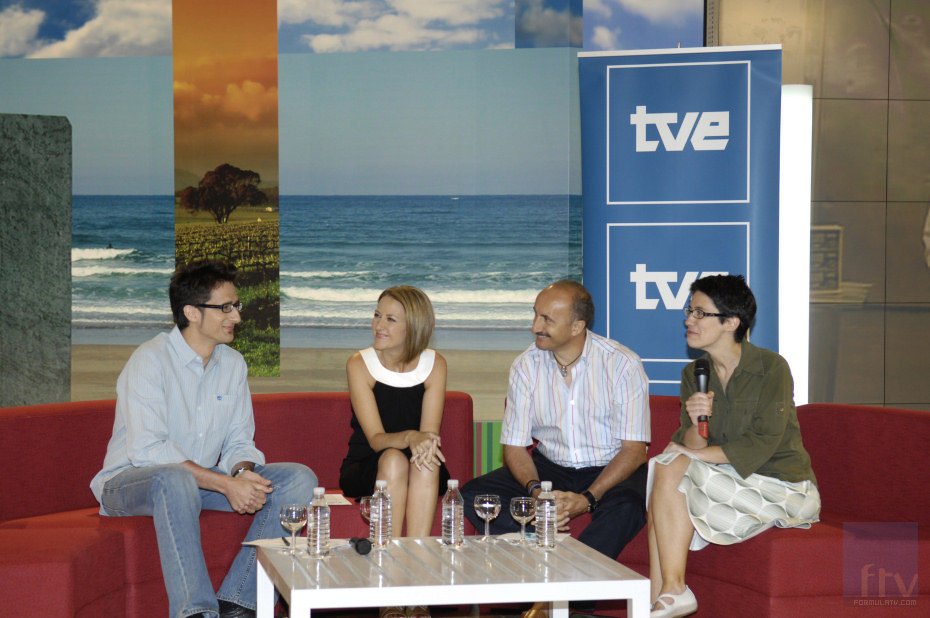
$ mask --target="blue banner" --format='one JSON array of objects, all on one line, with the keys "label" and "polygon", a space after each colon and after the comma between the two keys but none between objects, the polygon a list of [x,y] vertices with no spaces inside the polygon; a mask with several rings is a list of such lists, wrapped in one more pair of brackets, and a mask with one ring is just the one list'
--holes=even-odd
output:
[{"label": "blue banner", "polygon": [[760,306],[751,336],[753,343],[775,350],[778,346],[778,207],[781,46],[765,46],[579,54],[582,150],[584,283],[593,295],[598,312],[593,330],[629,346],[642,357],[654,393],[677,395],[681,369],[697,353],[686,346],[683,310],[688,304],[690,284],[699,277],[717,273],[744,274]]}]

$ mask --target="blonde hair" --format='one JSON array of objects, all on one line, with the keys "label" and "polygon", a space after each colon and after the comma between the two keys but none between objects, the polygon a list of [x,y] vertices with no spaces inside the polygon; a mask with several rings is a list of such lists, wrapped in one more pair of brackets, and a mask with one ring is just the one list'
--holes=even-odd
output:
[{"label": "blonde hair", "polygon": [[384,296],[389,296],[401,304],[405,310],[406,330],[404,354],[403,363],[412,362],[428,345],[434,329],[435,319],[432,305],[426,294],[416,287],[402,285],[392,287],[385,290],[378,297],[379,302]]}]

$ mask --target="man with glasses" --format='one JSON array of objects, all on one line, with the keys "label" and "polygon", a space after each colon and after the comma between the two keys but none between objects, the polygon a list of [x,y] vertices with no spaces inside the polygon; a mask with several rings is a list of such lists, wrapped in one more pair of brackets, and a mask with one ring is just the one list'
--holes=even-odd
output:
[{"label": "man with glasses", "polygon": [[171,617],[193,616],[235,618],[255,616],[256,582],[254,548],[242,547],[217,594],[213,590],[201,548],[199,517],[202,509],[229,511],[255,516],[244,541],[279,537],[278,512],[284,503],[307,503],[318,481],[312,471],[302,464],[286,463],[265,464],[264,456],[253,443],[254,425],[246,364],[241,354],[229,347],[243,309],[235,288],[236,268],[221,262],[203,261],[180,267],[170,280],[169,297],[176,328],[142,344],[132,355],[118,378],[115,423],[102,469],[92,481],[91,488],[101,505],[101,515],[115,516],[147,515],[153,518]]}]

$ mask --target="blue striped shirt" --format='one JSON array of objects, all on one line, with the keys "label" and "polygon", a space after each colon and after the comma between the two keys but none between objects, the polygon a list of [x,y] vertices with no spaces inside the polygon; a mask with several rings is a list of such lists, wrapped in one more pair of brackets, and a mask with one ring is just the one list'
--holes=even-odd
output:
[{"label": "blue striped shirt", "polygon": [[202,359],[185,341],[176,326],[170,333],[161,333],[135,350],[118,378],[116,411],[113,430],[102,469],[91,482],[91,488],[99,502],[105,482],[129,467],[146,467],[181,462],[189,460],[205,468],[217,467],[228,474],[233,464],[243,461],[265,464],[264,456],[254,445],[254,422],[245,361],[238,352],[223,344],[216,345],[205,368]]},{"label": "blue striped shirt", "polygon": [[537,440],[539,452],[554,463],[568,467],[605,466],[621,450],[621,440],[649,442],[650,438],[650,417],[647,378],[639,357],[628,348],[587,330],[585,344],[579,360],[570,369],[572,376],[571,384],[567,385],[558,370],[557,364],[552,354],[533,345],[518,357],[512,365],[501,438],[503,445],[526,446]]}]

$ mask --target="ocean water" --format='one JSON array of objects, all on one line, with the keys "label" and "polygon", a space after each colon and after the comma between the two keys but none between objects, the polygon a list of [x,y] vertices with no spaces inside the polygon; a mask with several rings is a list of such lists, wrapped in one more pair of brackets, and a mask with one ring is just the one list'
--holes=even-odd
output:
[{"label": "ocean water", "polygon": [[[284,196],[280,197],[282,345],[301,347],[360,347],[370,344],[368,324],[379,293],[386,287],[403,283],[420,287],[432,298],[437,318],[436,347],[460,349],[523,349],[532,341],[528,331],[536,293],[553,280],[567,276],[580,277],[581,260],[580,197],[548,194],[543,196]],[[76,343],[136,343],[171,325],[166,289],[174,264],[173,200],[171,196],[74,196],[72,225],[73,339]]]}]

